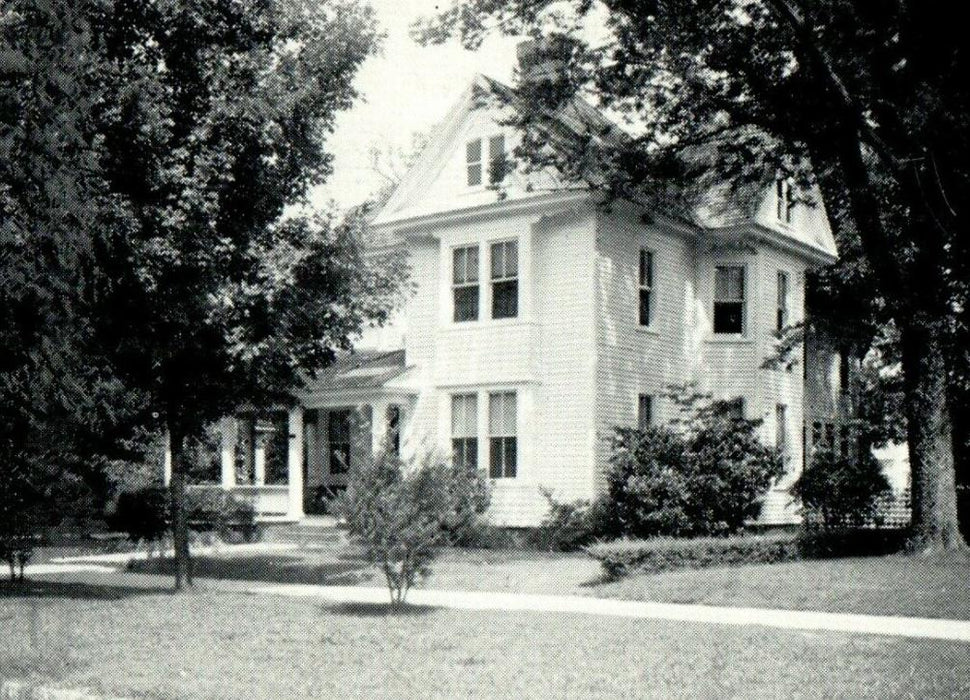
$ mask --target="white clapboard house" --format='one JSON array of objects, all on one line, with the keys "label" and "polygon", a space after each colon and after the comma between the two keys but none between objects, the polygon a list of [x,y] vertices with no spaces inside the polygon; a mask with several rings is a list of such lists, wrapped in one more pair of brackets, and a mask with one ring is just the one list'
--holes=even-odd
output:
[{"label": "white clapboard house", "polygon": [[[252,496],[263,517],[296,520],[317,506],[317,498],[346,484],[347,471],[384,442],[408,455],[434,450],[487,472],[494,486],[490,516],[497,525],[536,526],[548,507],[543,488],[562,501],[593,497],[601,487],[612,427],[667,421],[675,409],[660,397],[668,385],[690,382],[719,398],[736,399],[744,416],[763,419],[764,439],[783,448],[788,472],[766,496],[761,518],[767,524],[793,522],[797,516],[786,491],[803,465],[807,416],[805,366],[830,366],[816,357],[789,369],[762,366],[775,349],[775,331],[803,319],[806,270],[835,261],[835,246],[823,206],[794,205],[783,182],[768,182],[756,207],[704,206],[688,217],[649,212],[628,201],[601,208],[593,191],[559,184],[554,174],[513,172],[501,183],[501,194],[488,184],[490,162],[515,148],[517,134],[504,123],[508,106],[480,98],[502,87],[479,76],[444,118],[426,149],[372,222],[374,240],[394,241],[410,261],[413,293],[391,326],[367,332],[354,351],[305,385],[298,408],[285,414],[243,415],[223,422],[221,486]],[[593,114],[589,105],[575,103],[558,114],[565,129]]]}]

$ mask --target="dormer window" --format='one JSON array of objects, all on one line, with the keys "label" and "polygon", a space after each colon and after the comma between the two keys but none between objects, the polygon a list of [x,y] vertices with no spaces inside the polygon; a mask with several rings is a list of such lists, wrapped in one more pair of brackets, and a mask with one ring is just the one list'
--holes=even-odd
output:
[{"label": "dormer window", "polygon": [[466,181],[468,187],[478,187],[484,184],[490,184],[501,181],[503,173],[505,158],[505,139],[503,134],[496,134],[487,138],[488,154],[484,153],[486,141],[481,138],[466,141]]},{"label": "dormer window", "polygon": [[778,221],[787,224],[792,223],[792,212],[794,207],[794,203],[790,179],[779,178],[776,182],[776,217]]}]

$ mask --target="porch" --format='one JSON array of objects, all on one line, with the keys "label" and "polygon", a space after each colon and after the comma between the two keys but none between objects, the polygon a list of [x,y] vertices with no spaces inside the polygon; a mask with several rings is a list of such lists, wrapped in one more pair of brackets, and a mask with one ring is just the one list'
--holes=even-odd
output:
[{"label": "porch", "polygon": [[[406,373],[403,350],[391,353],[356,353],[345,356],[313,380],[308,380],[298,399],[300,405],[291,409],[245,410],[221,420],[215,428],[209,455],[209,477],[190,485],[188,489],[222,489],[251,502],[261,522],[295,522],[307,515],[327,513],[327,501],[346,486],[349,470],[371,458],[383,446],[399,452],[405,427],[411,417],[415,392],[402,382],[392,382]],[[165,483],[171,476],[170,455],[165,456]]]}]

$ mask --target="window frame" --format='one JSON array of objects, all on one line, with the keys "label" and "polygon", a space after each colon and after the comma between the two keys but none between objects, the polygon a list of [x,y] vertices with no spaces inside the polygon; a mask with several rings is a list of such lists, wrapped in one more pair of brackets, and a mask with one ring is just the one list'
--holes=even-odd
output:
[{"label": "window frame", "polygon": [[[481,137],[466,140],[465,145],[465,183],[467,188],[477,188],[483,186],[485,178],[484,156],[485,152],[485,139]],[[472,168],[477,168],[477,182],[472,183]],[[472,148],[473,144],[477,144],[477,160],[472,157]]]},{"label": "window frame", "polygon": [[[712,282],[711,331],[714,336],[724,338],[742,338],[747,335],[748,327],[748,312],[747,308],[749,291],[747,265],[740,263],[724,263],[714,265]],[[741,276],[740,298],[724,300],[718,298],[718,273],[723,270],[740,270]],[[717,330],[718,306],[726,304],[740,304],[740,330]]]},{"label": "window frame", "polygon": [[[453,465],[460,468],[479,469],[478,450],[478,394],[474,392],[461,392],[450,395],[450,423],[452,458]],[[456,404],[461,401],[466,401],[470,403],[472,413],[471,428],[465,430],[472,434],[456,434]]]},{"label": "window frame", "polygon": [[787,270],[778,270],[776,280],[776,290],[777,294],[776,305],[776,331],[780,333],[789,325],[790,319],[790,299],[791,291],[790,276]]},{"label": "window frame", "polygon": [[[488,405],[487,409],[488,453],[488,472],[489,478],[494,480],[505,479],[514,479],[518,477],[518,392],[514,390],[496,390],[487,392]],[[495,422],[493,418],[493,399],[499,398],[502,405],[503,412],[507,410],[507,401],[511,396],[511,429],[508,424],[510,416],[505,412],[500,418],[501,430],[498,434],[495,430]],[[508,461],[511,446],[511,465]],[[498,455],[498,463],[495,462]]]},{"label": "window frame", "polygon": [[778,450],[782,458],[784,470],[787,474],[790,459],[789,444],[788,416],[787,405],[779,403],[775,405],[775,446]]},{"label": "window frame", "polygon": [[[656,304],[655,294],[656,272],[655,267],[656,255],[655,251],[649,248],[641,247],[638,254],[637,269],[638,294],[637,299],[637,317],[638,327],[642,329],[652,329],[654,325]],[[644,294],[647,294],[646,315],[646,320],[644,324]]]},{"label": "window frame", "polygon": [[[452,310],[451,319],[453,324],[471,323],[479,321],[481,317],[481,247],[479,242],[451,246],[451,282]],[[458,296],[460,292],[467,292],[474,288],[474,316],[467,318],[459,318],[458,314],[460,306],[458,302]],[[458,257],[463,252],[465,253],[464,272],[461,280],[458,279]],[[475,251],[474,280],[469,277],[470,268],[468,260],[470,251]]]},{"label": "window frame", "polygon": [[644,430],[652,426],[654,421],[654,396],[651,394],[640,393],[637,397],[636,417],[638,430]]},{"label": "window frame", "polygon": [[[489,256],[488,263],[490,302],[490,320],[505,320],[519,318],[520,266],[520,249],[518,237],[499,240],[489,241],[488,246]],[[514,313],[510,315],[496,315],[496,288],[501,285],[514,284],[515,293]],[[508,257],[507,246],[513,246],[515,253],[515,259],[514,274],[509,275],[507,265]],[[495,275],[495,254],[497,248],[501,250],[502,268],[500,277]]]},{"label": "window frame", "polygon": [[[353,422],[352,409],[346,408],[336,408],[327,410],[327,438],[328,474],[332,476],[348,474],[352,466]],[[345,440],[338,441],[334,439],[334,428],[335,419],[339,416],[345,417],[347,434]],[[341,452],[345,457],[345,464],[340,465],[338,460],[335,466],[336,449],[338,446],[342,448]]]}]

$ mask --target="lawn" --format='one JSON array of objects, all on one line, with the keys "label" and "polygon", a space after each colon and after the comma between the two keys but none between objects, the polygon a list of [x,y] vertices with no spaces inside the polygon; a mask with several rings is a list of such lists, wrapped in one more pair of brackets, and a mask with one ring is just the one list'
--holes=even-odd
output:
[{"label": "lawn", "polygon": [[[965,619],[970,619],[970,558],[952,558],[895,556],[808,561],[632,575],[617,582],[604,582],[598,562],[582,554],[559,554],[512,551],[446,550],[422,586],[435,589],[567,594],[649,601]],[[351,585],[383,585],[383,579],[347,550],[341,552],[324,548],[260,555],[197,558],[199,576],[229,580]],[[135,570],[146,572],[168,571],[169,563],[139,562]]]},{"label": "lawn", "polygon": [[317,601],[250,595],[207,582],[199,592],[176,596],[160,590],[158,577],[90,575],[88,585],[36,582],[27,593],[7,591],[0,599],[0,616],[6,633],[0,641],[0,677],[45,680],[117,696],[159,698],[492,697],[970,697],[967,669],[968,646],[962,644],[828,633],[824,634],[540,613],[509,613],[424,609],[392,616],[381,606],[326,606]]}]

